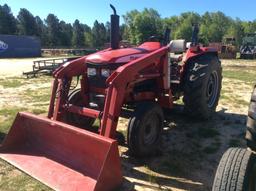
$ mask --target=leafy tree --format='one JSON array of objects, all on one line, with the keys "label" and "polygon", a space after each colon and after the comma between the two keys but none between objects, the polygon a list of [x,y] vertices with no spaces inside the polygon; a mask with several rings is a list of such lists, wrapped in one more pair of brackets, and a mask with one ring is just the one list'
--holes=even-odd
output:
[{"label": "leafy tree", "polygon": [[192,33],[192,26],[195,24],[199,24],[201,20],[200,15],[192,12],[186,12],[188,13],[184,13],[177,19],[179,19],[179,23],[181,23],[177,27],[176,31],[174,31],[174,36],[177,40],[178,39],[182,38],[188,41],[191,41]]},{"label": "leafy tree", "polygon": [[106,37],[105,38],[107,39],[104,39],[108,42],[110,42],[110,37],[111,33],[110,35],[111,31],[111,23],[110,22],[106,22],[105,27],[106,33]]},{"label": "leafy tree", "polygon": [[[192,24],[198,23],[200,27],[199,39],[202,43],[207,44],[211,42],[221,42],[226,37],[235,37],[237,40],[237,46],[241,44],[243,36],[247,33],[252,33],[256,32],[256,20],[252,21],[242,21],[239,19],[233,19],[220,12],[207,12],[202,15],[191,12],[186,12],[177,16],[173,16],[163,19],[156,10],[147,8],[142,11],[134,10],[127,12],[123,17],[125,22],[120,27],[120,33],[121,39],[129,40],[132,44],[138,44],[147,40],[152,35],[157,36],[162,35],[164,30],[163,29],[167,27],[171,29],[171,35],[172,39],[183,38],[190,42],[192,33]],[[34,17],[27,9],[21,9],[16,19],[13,15],[9,6],[6,4],[4,5],[0,5],[0,34],[11,34],[34,35],[38,36],[41,40],[44,47],[72,47],[93,47],[98,48],[102,47],[105,43],[110,41],[110,24],[108,21],[106,24],[100,23],[96,20],[92,28],[85,24],[81,23],[77,20],[72,25],[59,20],[54,14],[49,14],[44,23],[39,16]]]},{"label": "leafy tree", "polygon": [[89,48],[93,47],[93,35],[91,31],[85,31],[84,35],[85,39],[85,44],[84,42],[85,46],[86,47],[91,47]]},{"label": "leafy tree", "polygon": [[256,31],[256,20],[253,21],[245,22],[242,23],[244,30],[245,33],[255,33]]},{"label": "leafy tree", "polygon": [[93,45],[96,48],[102,47],[107,40],[106,41],[106,36],[107,32],[105,27],[103,23],[100,23],[96,20],[94,23],[94,25],[92,29]]},{"label": "leafy tree", "polygon": [[225,35],[225,37],[235,37],[236,41],[236,44],[239,45],[242,43],[242,39],[245,34],[244,31],[242,24],[242,21],[238,19],[234,20],[236,21],[232,21],[232,23],[229,27]]},{"label": "leafy tree", "polygon": [[59,35],[61,31],[60,28],[59,19],[53,14],[49,14],[46,19],[45,21],[47,26],[46,28],[47,30],[47,45],[50,47],[56,47],[61,45],[60,37]]},{"label": "leafy tree", "polygon": [[81,26],[84,32],[91,32],[91,28],[86,24],[84,24],[80,23]]},{"label": "leafy tree", "polygon": [[46,46],[47,42],[47,34],[46,36],[47,32],[46,27],[45,25],[39,16],[37,16],[35,17],[36,29],[36,36],[38,36],[41,40],[41,42],[42,46]]},{"label": "leafy tree", "polygon": [[129,40],[133,43],[139,44],[140,43],[149,39],[150,36],[157,36],[161,35],[163,31],[162,28],[162,22],[161,18],[159,14],[156,10],[152,9],[147,9],[147,8],[142,11],[143,12],[139,12],[136,10],[127,13],[124,17],[125,22],[129,29]]},{"label": "leafy tree", "polygon": [[63,21],[61,21],[60,24],[60,33],[61,31],[60,36],[61,46],[67,47],[71,47],[72,43],[72,39],[71,41],[73,34],[73,28],[71,24],[68,24]]},{"label": "leafy tree", "polygon": [[31,36],[39,34],[37,32],[37,27],[35,19],[33,15],[26,9],[22,8],[22,10],[21,8],[17,17],[18,23],[18,33],[22,35],[31,35]]},{"label": "leafy tree", "polygon": [[5,3],[2,7],[0,4],[0,34],[15,34],[17,30],[15,17],[13,15],[11,11],[11,8],[6,4]]},{"label": "leafy tree", "polygon": [[232,22],[232,19],[228,17],[223,13],[222,12],[210,13],[206,12],[202,17],[201,32],[200,34],[204,37],[205,41],[210,42],[221,42],[227,31]]},{"label": "leafy tree", "polygon": [[72,41],[73,47],[83,47],[85,42],[84,31],[82,26],[79,21],[80,20],[75,20],[74,24],[73,25],[73,36]]},{"label": "leafy tree", "polygon": [[125,22],[125,24],[127,27],[127,35],[128,39],[126,40],[128,40],[134,44],[136,43],[136,37],[135,39],[136,33],[136,27],[134,23],[134,21],[136,17],[136,16],[140,14],[140,12],[136,10],[133,10],[129,12],[124,15],[123,18]]}]

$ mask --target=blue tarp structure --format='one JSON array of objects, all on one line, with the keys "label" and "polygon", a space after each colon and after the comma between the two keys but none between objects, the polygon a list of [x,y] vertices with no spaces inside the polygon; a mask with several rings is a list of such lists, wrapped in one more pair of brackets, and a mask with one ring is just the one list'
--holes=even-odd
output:
[{"label": "blue tarp structure", "polygon": [[41,42],[39,38],[32,36],[26,36],[6,35],[1,35],[0,33],[0,58],[16,58],[35,57],[40,57],[41,55]]}]

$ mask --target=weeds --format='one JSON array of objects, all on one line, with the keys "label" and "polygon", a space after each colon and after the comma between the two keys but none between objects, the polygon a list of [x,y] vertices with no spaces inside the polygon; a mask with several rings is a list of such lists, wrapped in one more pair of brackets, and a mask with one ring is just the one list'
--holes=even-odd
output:
[{"label": "weeds", "polygon": [[0,190],[17,190],[22,191],[33,190],[50,191],[51,189],[41,183],[37,181],[36,181],[29,176],[16,169],[12,166],[2,160],[0,160],[0,164],[1,174],[5,176],[0,176],[1,177],[0,186]]},{"label": "weeds", "polygon": [[6,78],[8,79],[1,79],[0,82],[0,86],[3,86],[5,88],[16,88],[21,86],[25,84],[24,83],[23,80],[17,79],[19,78],[15,79],[11,78]]},{"label": "weeds", "polygon": [[247,83],[251,83],[255,82],[256,79],[255,78],[256,72],[254,71],[243,70],[239,70],[235,69],[237,70],[223,70],[223,75],[224,77],[234,79],[243,81]]}]

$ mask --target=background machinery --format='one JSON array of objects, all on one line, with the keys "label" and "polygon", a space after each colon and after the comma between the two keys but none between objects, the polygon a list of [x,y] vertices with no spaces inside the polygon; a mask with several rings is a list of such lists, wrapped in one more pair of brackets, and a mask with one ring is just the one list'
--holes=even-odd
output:
[{"label": "background machinery", "polygon": [[219,54],[219,58],[224,59],[236,59],[237,53],[238,52],[236,44],[236,39],[233,37],[224,37],[222,41],[222,42],[209,43],[209,46],[217,49]]},{"label": "background machinery", "polygon": [[243,39],[242,44],[240,48],[240,58],[245,59],[255,59],[256,57],[256,33],[250,33],[246,35]]}]

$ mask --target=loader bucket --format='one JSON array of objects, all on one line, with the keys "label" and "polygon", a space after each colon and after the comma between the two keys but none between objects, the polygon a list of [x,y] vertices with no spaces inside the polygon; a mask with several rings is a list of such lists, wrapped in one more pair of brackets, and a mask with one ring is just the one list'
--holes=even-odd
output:
[{"label": "loader bucket", "polygon": [[16,118],[9,132],[0,148],[0,157],[15,166],[52,188],[56,190],[66,191],[81,190],[112,190],[120,185],[122,181],[121,167],[117,142],[114,140],[75,127],[61,122],[53,121],[49,119],[22,112],[17,114]]}]

